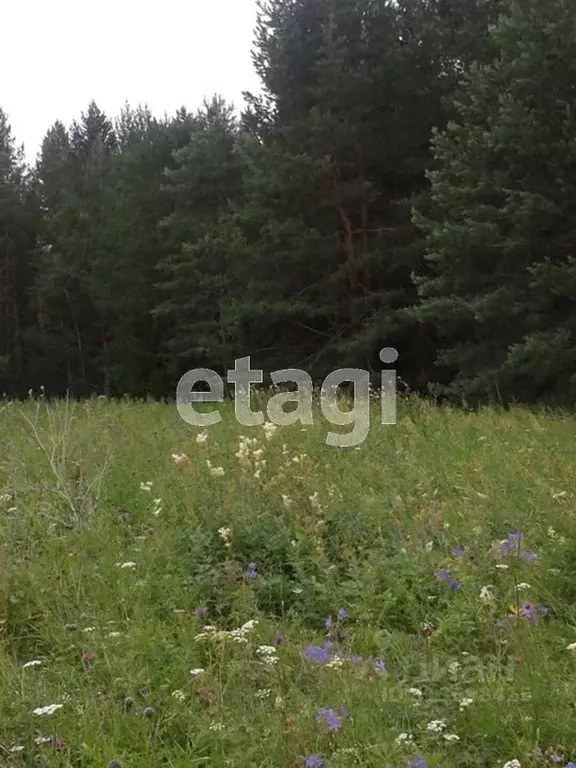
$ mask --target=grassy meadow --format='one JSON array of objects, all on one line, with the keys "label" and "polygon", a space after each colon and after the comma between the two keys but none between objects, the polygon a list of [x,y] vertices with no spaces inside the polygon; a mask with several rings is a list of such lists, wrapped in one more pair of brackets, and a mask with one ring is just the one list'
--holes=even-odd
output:
[{"label": "grassy meadow", "polygon": [[0,765],[108,768],[270,767],[277,768],[404,768],[539,768],[576,762],[576,420],[555,413],[488,409],[475,413],[437,408],[416,399],[400,403],[397,426],[381,426],[374,417],[369,437],[358,449],[344,450],[325,446],[326,426],[240,427],[228,405],[222,422],[204,432],[183,422],[174,405],[96,399],[77,403],[35,401],[0,404]]}]

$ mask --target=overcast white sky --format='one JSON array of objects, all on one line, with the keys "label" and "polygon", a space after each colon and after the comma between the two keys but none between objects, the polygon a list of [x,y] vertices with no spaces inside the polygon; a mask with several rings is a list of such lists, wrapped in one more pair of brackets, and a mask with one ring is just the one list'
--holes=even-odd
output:
[{"label": "overcast white sky", "polygon": [[240,109],[243,90],[259,90],[259,81],[252,69],[251,52],[256,15],[256,0],[98,0],[95,4],[80,0],[0,0],[2,8],[2,32],[0,40],[0,105],[8,114],[17,143],[25,143],[27,160],[33,161],[46,131],[57,118],[67,125],[85,109],[92,98],[111,116],[116,116],[126,99],[135,107],[138,102],[147,103],[154,114],[172,113],[181,105],[195,111],[204,98],[218,92]]}]

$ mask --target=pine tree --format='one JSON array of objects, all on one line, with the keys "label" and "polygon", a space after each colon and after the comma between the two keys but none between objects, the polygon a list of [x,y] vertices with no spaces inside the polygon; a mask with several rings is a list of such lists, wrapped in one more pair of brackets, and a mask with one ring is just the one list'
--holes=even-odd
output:
[{"label": "pine tree", "polygon": [[[380,347],[391,345],[402,350],[404,376],[421,383],[433,351],[427,330],[403,310],[418,301],[411,275],[422,263],[420,237],[410,218],[414,199],[425,192],[432,128],[446,122],[449,105],[445,103],[463,69],[470,64],[469,39],[478,36],[474,51],[483,51],[486,27],[497,2],[466,0],[453,3],[375,0],[295,0],[271,0],[261,6],[255,61],[265,87],[264,97],[252,101],[243,121],[262,146],[262,157],[253,164],[254,179],[246,183],[252,195],[238,214],[250,254],[251,283],[236,311],[239,326],[251,329],[243,344],[258,349],[289,349],[298,363],[318,366],[318,376],[335,365],[378,366]],[[278,335],[276,344],[271,343],[272,327]],[[479,23],[474,31],[467,13]],[[281,277],[276,266],[276,258],[281,258]]]},{"label": "pine tree", "polygon": [[31,179],[24,162],[23,149],[16,146],[6,114],[0,108],[0,392],[9,391],[23,392],[29,369],[26,363],[27,353],[27,335],[32,318],[29,297],[30,280],[34,270],[34,254],[38,223],[38,213],[31,187]]},{"label": "pine tree", "polygon": [[60,124],[55,125],[45,139],[37,171],[41,187],[41,200],[46,211],[41,263],[37,287],[43,329],[55,339],[60,335],[62,343],[55,342],[57,354],[65,359],[69,389],[75,384],[75,392],[82,395],[95,390],[110,391],[110,375],[107,349],[113,321],[110,306],[112,300],[107,287],[107,280],[114,261],[107,229],[107,195],[112,173],[116,139],[111,123],[92,101],[88,109],[67,133]]},{"label": "pine tree", "polygon": [[576,71],[576,3],[572,0],[515,0],[492,32],[499,54],[493,64],[475,68],[463,85],[457,103],[457,118],[435,140],[436,169],[431,173],[433,206],[418,218],[428,238],[428,258],[435,269],[435,277],[422,281],[420,318],[435,324],[442,345],[435,392],[475,403],[484,400],[546,400],[557,403],[573,402],[576,394],[575,229],[573,213],[576,178],[576,116],[574,110]]}]

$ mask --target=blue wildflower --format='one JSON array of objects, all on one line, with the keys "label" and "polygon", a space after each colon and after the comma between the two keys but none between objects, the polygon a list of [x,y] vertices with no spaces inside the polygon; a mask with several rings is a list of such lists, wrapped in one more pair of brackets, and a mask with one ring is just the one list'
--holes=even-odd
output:
[{"label": "blue wildflower", "polygon": [[454,591],[459,589],[461,585],[457,580],[453,578],[450,572],[446,569],[439,569],[437,576],[437,580],[441,583],[446,583],[450,589]]},{"label": "blue wildflower", "polygon": [[379,659],[375,661],[375,666],[374,664],[376,671],[380,674],[386,674],[387,671],[386,666],[384,660],[380,659]]},{"label": "blue wildflower", "polygon": [[342,726],[342,719],[332,708],[324,708],[319,710],[316,716],[317,723],[324,723],[329,731],[338,731]]},{"label": "blue wildflower", "polygon": [[325,762],[320,756],[314,755],[310,755],[306,760],[304,768],[325,768]]},{"label": "blue wildflower", "polygon": [[330,630],[333,625],[333,620],[331,615],[330,615],[325,618],[324,623],[326,630]]},{"label": "blue wildflower", "polygon": [[343,621],[349,618],[349,614],[346,610],[346,609],[342,607],[338,609],[338,618]]},{"label": "blue wildflower", "polygon": [[320,664],[324,664],[328,662],[329,658],[329,652],[332,645],[331,641],[326,641],[322,647],[311,645],[308,646],[304,649],[303,654],[308,661]]},{"label": "blue wildflower", "polygon": [[452,549],[452,553],[455,557],[459,557],[463,555],[465,552],[465,548],[461,546],[457,546]]},{"label": "blue wildflower", "polygon": [[520,544],[524,537],[524,534],[521,532],[512,532],[508,534],[508,535],[506,540],[502,543],[498,549],[498,553],[502,555],[508,554],[513,551],[519,551]]},{"label": "blue wildflower", "polygon": [[411,760],[409,764],[411,768],[428,768],[427,762],[425,758],[421,756],[417,756]]},{"label": "blue wildflower", "polygon": [[246,574],[248,578],[255,578],[258,574],[257,567],[255,563],[256,562],[250,562],[247,567]]},{"label": "blue wildflower", "polygon": [[446,582],[450,581],[451,577],[450,573],[448,570],[444,569],[440,569],[438,572],[437,577],[438,581],[442,583],[446,583]]}]

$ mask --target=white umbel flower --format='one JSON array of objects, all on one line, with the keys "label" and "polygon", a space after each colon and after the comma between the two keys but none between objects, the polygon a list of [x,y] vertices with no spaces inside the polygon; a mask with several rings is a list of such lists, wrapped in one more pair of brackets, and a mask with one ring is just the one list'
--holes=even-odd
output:
[{"label": "white umbel flower", "polygon": [[50,716],[63,707],[63,704],[51,704],[46,706],[37,708],[33,710],[33,714],[37,716]]}]

